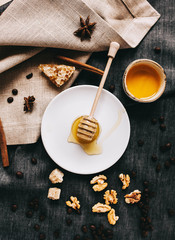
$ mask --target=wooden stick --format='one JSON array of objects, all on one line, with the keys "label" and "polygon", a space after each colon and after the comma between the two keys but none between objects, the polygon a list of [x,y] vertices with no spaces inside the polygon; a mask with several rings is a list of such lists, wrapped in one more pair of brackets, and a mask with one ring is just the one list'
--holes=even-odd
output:
[{"label": "wooden stick", "polygon": [[93,72],[100,75],[103,75],[104,72],[101,70],[92,66],[78,61],[64,56],[58,56],[60,55],[56,56],[56,58],[57,58],[66,62],[67,62],[76,67],[78,67],[85,70]]},{"label": "wooden stick", "polygon": [[2,123],[1,118],[0,121],[0,147],[2,159],[3,167],[8,167],[9,165],[9,161],[7,148],[6,139]]},{"label": "wooden stick", "polygon": [[101,79],[101,81],[96,94],[93,104],[89,117],[92,118],[94,114],[97,104],[99,99],[105,82],[111,65],[112,61],[120,47],[120,45],[116,42],[111,42],[110,47],[108,53],[108,60],[105,68],[104,73]]}]

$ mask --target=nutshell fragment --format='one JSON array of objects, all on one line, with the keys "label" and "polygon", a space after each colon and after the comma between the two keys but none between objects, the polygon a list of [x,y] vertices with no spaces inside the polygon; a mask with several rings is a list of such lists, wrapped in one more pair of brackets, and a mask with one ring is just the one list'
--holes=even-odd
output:
[{"label": "nutshell fragment", "polygon": [[94,191],[99,191],[97,192],[104,190],[108,185],[109,184],[104,181],[107,180],[107,177],[103,175],[98,175],[100,176],[95,176],[90,182],[90,184],[96,184],[92,187]]},{"label": "nutshell fragment", "polygon": [[109,211],[107,218],[108,216],[108,221],[111,225],[115,225],[119,218],[120,217],[115,215],[115,210],[113,209],[111,209],[110,212]]},{"label": "nutshell fragment", "polygon": [[60,183],[63,182],[63,178],[64,174],[58,169],[54,169],[50,174],[49,177],[50,181],[54,184],[56,183]]},{"label": "nutshell fragment", "polygon": [[71,196],[70,199],[72,201],[66,201],[66,205],[70,207],[71,207],[76,210],[79,209],[80,209],[80,203],[77,198],[78,197],[75,197]]},{"label": "nutshell fragment", "polygon": [[100,203],[95,204],[92,208],[92,212],[100,213],[104,213],[110,211],[111,209],[112,208],[108,205]]},{"label": "nutshell fragment", "polygon": [[107,190],[104,195],[105,202],[107,205],[112,204],[116,204],[118,202],[118,198],[115,196],[117,196],[117,192],[114,190]]},{"label": "nutshell fragment", "polygon": [[127,173],[126,175],[122,173],[119,175],[119,178],[122,182],[123,184],[122,189],[127,189],[125,188],[129,187],[130,179],[130,177]]},{"label": "nutshell fragment", "polygon": [[127,204],[131,204],[129,203],[133,204],[139,202],[141,198],[141,191],[137,190],[135,190],[129,194],[127,194],[123,197],[125,197],[125,201]]}]

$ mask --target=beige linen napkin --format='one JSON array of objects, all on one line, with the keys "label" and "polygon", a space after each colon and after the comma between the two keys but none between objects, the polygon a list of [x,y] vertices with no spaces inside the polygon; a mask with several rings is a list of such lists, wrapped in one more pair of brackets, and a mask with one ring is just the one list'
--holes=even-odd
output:
[{"label": "beige linen napkin", "polygon": [[[60,92],[70,86],[79,73],[76,71],[71,79],[63,88],[59,89],[52,85],[40,72],[37,67],[41,63],[58,63],[53,57],[58,54],[56,49],[48,49],[41,51],[45,48],[54,48],[65,49],[60,54],[69,56],[81,61],[86,62],[89,57],[91,52],[107,50],[111,41],[115,41],[119,42],[122,48],[136,47],[160,16],[151,6],[146,0],[82,0],[44,0],[14,0],[0,18],[0,73],[0,114],[5,130],[8,144],[23,144],[36,142],[40,134],[40,126],[43,113],[46,107],[52,98]],[[72,34],[79,26],[79,16],[85,18],[90,14],[90,20],[97,23],[95,31],[93,32],[91,40],[79,41],[81,40]],[[36,103],[32,113],[23,113],[24,96],[34,95],[36,99]],[[19,92],[18,96],[14,96],[14,102],[10,104],[7,103],[7,99],[11,94],[12,88],[17,88]],[[31,72],[33,73],[33,78],[27,80],[26,75]]]}]

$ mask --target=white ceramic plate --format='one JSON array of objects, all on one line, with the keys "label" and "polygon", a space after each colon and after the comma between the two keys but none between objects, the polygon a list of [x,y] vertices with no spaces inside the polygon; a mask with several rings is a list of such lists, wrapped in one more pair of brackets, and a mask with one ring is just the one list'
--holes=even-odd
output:
[{"label": "white ceramic plate", "polygon": [[[81,174],[93,174],[104,170],[108,168],[118,161],[127,147],[130,135],[130,122],[126,110],[118,99],[112,94],[106,90],[103,89],[99,101],[94,117],[98,120],[102,130],[98,140],[100,142],[104,139],[102,144],[103,148],[103,152],[98,155],[87,155],[79,145],[72,143],[68,143],[67,139],[70,133],[72,124],[77,117],[89,114],[97,91],[97,86],[82,85],[67,89],[55,97],[49,104],[44,113],[41,126],[41,136],[45,148],[50,157],[61,167],[71,172]],[[115,128],[107,138],[105,137],[109,132],[112,127],[116,124],[119,118],[121,114],[121,120],[117,128]]]}]

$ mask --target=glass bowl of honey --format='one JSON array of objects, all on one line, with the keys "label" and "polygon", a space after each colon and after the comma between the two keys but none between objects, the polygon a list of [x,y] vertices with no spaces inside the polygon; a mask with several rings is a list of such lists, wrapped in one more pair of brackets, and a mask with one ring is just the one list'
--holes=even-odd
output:
[{"label": "glass bowl of honey", "polygon": [[165,89],[166,83],[166,75],[164,69],[156,62],[152,60],[148,59],[138,59],[129,64],[124,73],[123,78],[123,88],[126,94],[132,99],[138,102],[147,103],[153,102],[157,100],[163,93]]}]

